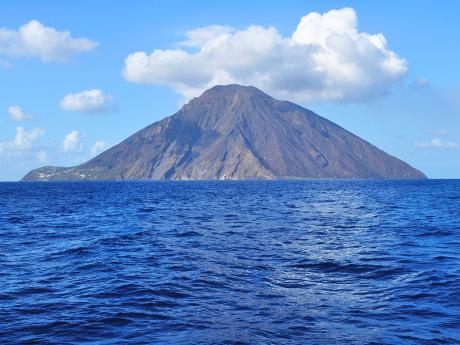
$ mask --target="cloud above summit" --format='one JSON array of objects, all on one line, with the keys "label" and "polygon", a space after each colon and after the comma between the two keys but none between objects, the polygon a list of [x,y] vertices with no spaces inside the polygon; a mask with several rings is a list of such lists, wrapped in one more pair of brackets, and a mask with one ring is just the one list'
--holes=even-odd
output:
[{"label": "cloud above summit", "polygon": [[180,42],[177,49],[156,49],[149,53],[141,51],[132,53],[126,58],[123,75],[129,82],[159,85],[167,85],[188,98],[194,97],[213,85],[233,83],[256,86],[275,96],[296,101],[365,101],[387,93],[391,87],[401,81],[407,71],[407,62],[390,49],[383,34],[371,34],[358,31],[358,18],[353,8],[336,9],[322,14],[313,11],[302,18],[291,36],[285,37],[276,28],[253,25],[241,30],[237,30],[229,27],[216,25],[200,28],[186,32],[184,41]]},{"label": "cloud above summit", "polygon": [[[37,57],[43,62],[66,62],[79,53],[87,52],[96,48],[100,44],[87,38],[74,38],[69,31],[59,31],[53,27],[49,27],[36,20],[32,20],[15,30],[4,28],[0,28],[0,57]],[[8,64],[7,61],[2,64]]]}]

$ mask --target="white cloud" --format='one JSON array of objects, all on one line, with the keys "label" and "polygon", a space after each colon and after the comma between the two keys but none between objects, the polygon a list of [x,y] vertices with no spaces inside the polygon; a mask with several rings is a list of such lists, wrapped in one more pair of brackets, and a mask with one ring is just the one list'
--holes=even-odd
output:
[{"label": "white cloud", "polygon": [[83,146],[81,142],[81,140],[84,136],[79,132],[75,130],[72,131],[66,135],[62,143],[62,148],[64,152],[81,152],[83,148]]},{"label": "white cloud", "polygon": [[439,129],[437,130],[433,131],[434,135],[439,136],[445,136],[451,134],[451,131],[444,129]]},{"label": "white cloud", "polygon": [[298,101],[321,100],[350,101],[363,101],[386,93],[392,86],[400,81],[407,71],[407,63],[388,48],[384,34],[371,34],[358,31],[356,12],[350,7],[321,14],[314,12],[303,17],[291,37],[284,37],[273,27],[251,26],[242,30],[236,30],[226,27],[212,25],[187,32],[185,41],[180,44],[185,48],[169,50],[156,49],[150,54],[141,51],[130,54],[126,59],[123,71],[124,78],[130,82],[162,85],[168,85],[188,98],[198,95],[204,90],[216,84],[236,83],[246,85],[254,85],[278,97]]},{"label": "white cloud", "polygon": [[6,69],[8,69],[12,67],[12,64],[8,61],[1,58],[0,59],[0,67],[2,67]]},{"label": "white cloud", "polygon": [[95,143],[91,148],[90,155],[91,153],[91,157],[95,157],[96,156],[108,148],[108,144],[105,141],[99,140],[95,142]]},{"label": "white cloud", "polygon": [[59,31],[52,27],[48,27],[36,20],[32,20],[22,26],[17,30],[13,30],[4,28],[0,28],[0,56],[15,57],[38,57],[44,62],[65,62],[72,58],[74,55],[95,49],[100,44],[87,38],[72,38],[70,31]]},{"label": "white cloud", "polygon": [[429,81],[426,79],[420,76],[413,81],[413,86],[418,87],[425,87],[429,86]]},{"label": "white cloud", "polygon": [[446,141],[436,138],[435,138],[428,141],[421,142],[417,142],[416,141],[415,146],[425,148],[456,148],[460,146],[456,143],[451,141]]},{"label": "white cloud", "polygon": [[222,35],[229,34],[233,33],[235,31],[232,27],[217,25],[213,25],[205,27],[191,30],[185,32],[186,40],[180,43],[181,45],[189,47],[194,47],[199,48],[215,37]]},{"label": "white cloud", "polygon": [[59,105],[63,110],[70,111],[82,112],[91,113],[99,113],[111,111],[115,110],[115,106],[114,103],[113,98],[110,94],[105,94],[102,90],[98,89],[93,89],[91,90],[87,90],[77,93],[72,93],[67,95],[60,101]]},{"label": "white cloud", "polygon": [[24,112],[22,108],[18,106],[10,106],[8,109],[8,111],[12,120],[17,121],[26,120],[30,120],[32,119],[32,115],[28,113]]},{"label": "white cloud", "polygon": [[46,162],[48,157],[46,152],[44,151],[38,151],[36,154],[36,156],[37,160],[41,163],[45,163]]},{"label": "white cloud", "polygon": [[45,130],[40,128],[35,128],[30,131],[26,131],[23,127],[20,126],[16,128],[16,134],[14,139],[10,141],[4,142],[0,142],[0,154],[5,154],[11,156],[19,155],[24,152],[31,150],[36,142],[45,132]]}]

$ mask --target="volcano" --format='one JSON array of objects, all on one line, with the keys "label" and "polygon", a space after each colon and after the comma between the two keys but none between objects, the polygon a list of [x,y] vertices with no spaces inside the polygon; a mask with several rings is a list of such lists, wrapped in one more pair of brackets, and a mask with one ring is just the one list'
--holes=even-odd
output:
[{"label": "volcano", "polygon": [[175,114],[152,124],[85,163],[74,167],[44,167],[29,172],[22,180],[27,181],[102,180],[193,180],[334,178],[355,179],[359,178],[382,179],[418,179],[425,178],[424,174],[402,161],[388,154],[332,122],[294,103],[276,100],[253,86],[226,85],[213,87],[185,105]]}]

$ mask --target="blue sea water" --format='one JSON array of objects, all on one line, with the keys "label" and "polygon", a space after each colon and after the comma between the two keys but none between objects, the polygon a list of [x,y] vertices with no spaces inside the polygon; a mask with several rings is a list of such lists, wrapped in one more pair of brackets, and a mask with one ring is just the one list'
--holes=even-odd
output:
[{"label": "blue sea water", "polygon": [[19,183],[0,183],[0,344],[460,344],[460,180],[394,181],[357,181],[309,180],[304,181]]}]

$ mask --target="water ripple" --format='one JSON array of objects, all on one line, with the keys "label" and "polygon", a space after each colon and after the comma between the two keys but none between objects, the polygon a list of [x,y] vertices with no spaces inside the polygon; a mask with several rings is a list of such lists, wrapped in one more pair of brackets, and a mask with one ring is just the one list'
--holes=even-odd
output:
[{"label": "water ripple", "polygon": [[0,183],[0,343],[5,344],[91,344],[369,344],[460,344],[460,181],[326,181],[307,181],[64,183]]}]

